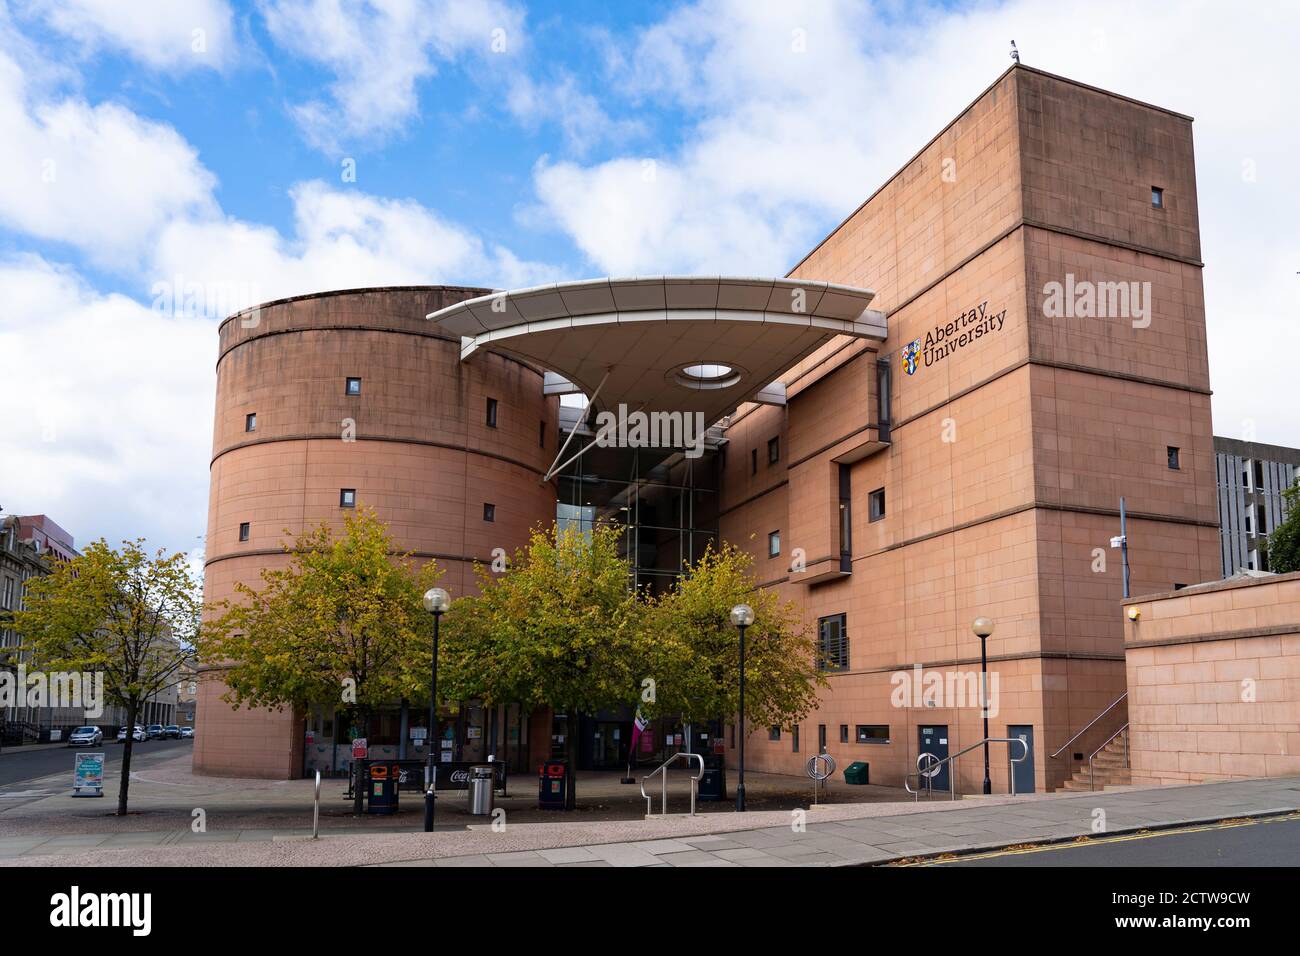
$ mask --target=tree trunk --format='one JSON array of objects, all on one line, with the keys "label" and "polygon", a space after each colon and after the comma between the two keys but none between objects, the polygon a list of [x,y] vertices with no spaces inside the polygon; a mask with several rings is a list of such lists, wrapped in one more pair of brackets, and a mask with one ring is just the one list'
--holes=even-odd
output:
[{"label": "tree trunk", "polygon": [[134,740],[134,731],[138,715],[139,703],[138,699],[131,698],[128,702],[128,714],[127,733],[125,739],[119,788],[118,807],[115,815],[123,816],[127,815],[130,771]]}]

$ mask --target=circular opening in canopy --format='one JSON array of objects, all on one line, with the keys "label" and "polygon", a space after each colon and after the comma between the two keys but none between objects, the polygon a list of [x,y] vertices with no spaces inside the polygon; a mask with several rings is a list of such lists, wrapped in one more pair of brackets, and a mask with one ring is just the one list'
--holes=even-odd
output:
[{"label": "circular opening in canopy", "polygon": [[675,373],[676,382],[685,387],[695,389],[724,389],[736,384],[741,380],[741,374],[738,369],[728,364],[715,362],[699,362],[682,366]]}]

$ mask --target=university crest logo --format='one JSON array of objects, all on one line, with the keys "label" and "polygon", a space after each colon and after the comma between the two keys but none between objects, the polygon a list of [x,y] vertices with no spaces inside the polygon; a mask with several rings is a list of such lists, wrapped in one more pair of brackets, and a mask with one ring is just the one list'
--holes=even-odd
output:
[{"label": "university crest logo", "polygon": [[901,351],[902,358],[905,364],[905,370],[907,375],[912,376],[917,370],[917,364],[922,344],[922,340],[918,338],[904,346]]}]

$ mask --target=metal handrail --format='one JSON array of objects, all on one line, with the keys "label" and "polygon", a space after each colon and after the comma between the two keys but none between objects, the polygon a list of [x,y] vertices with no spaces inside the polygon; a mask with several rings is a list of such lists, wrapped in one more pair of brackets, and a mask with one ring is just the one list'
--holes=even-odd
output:
[{"label": "metal handrail", "polygon": [[1059,754],[1066,750],[1070,745],[1105,716],[1128,696],[1126,691],[1060,747],[1050,755],[1051,760],[1057,758]]},{"label": "metal handrail", "polygon": [[[951,764],[959,757],[987,743],[1019,743],[1023,749],[1019,758],[1012,758],[1008,747],[1009,792],[1012,797],[1016,795],[1013,764],[1023,762],[1028,756],[1028,746],[1025,740],[1018,738],[984,738],[950,756],[941,759],[927,751],[917,754],[917,772],[904,775],[904,789],[914,796],[914,802],[919,801],[920,790],[912,790],[907,781],[913,777],[917,777],[919,789],[922,776],[926,781],[927,800],[932,798],[932,778],[938,774],[941,765]],[[950,767],[949,781],[950,787],[950,799],[955,800],[955,769]],[[922,768],[922,760],[929,757],[929,762]]]},{"label": "metal handrail", "polygon": [[1124,766],[1129,767],[1129,745],[1127,732],[1130,724],[1126,723],[1094,751],[1088,756],[1090,791],[1095,791],[1095,774],[1094,759],[1113,741],[1122,734],[1124,734],[1125,751],[1124,756]]},{"label": "metal handrail", "polygon": [[667,767],[680,758],[686,758],[688,763],[692,759],[699,760],[699,773],[688,778],[691,784],[690,789],[690,815],[695,815],[696,798],[698,782],[704,774],[704,763],[701,755],[687,752],[679,752],[671,757],[649,774],[641,778],[640,788],[641,794],[647,801],[647,816],[652,815],[652,797],[645,792],[645,784],[657,774],[661,775],[662,786],[661,793],[661,815],[666,815],[666,803],[667,799],[666,786],[667,778],[666,771]]}]

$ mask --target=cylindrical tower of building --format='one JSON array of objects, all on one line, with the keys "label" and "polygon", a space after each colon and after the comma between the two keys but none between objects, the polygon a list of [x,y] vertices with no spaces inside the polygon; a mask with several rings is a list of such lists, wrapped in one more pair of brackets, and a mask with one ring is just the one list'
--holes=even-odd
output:
[{"label": "cylindrical tower of building", "polygon": [[[474,589],[473,561],[488,563],[497,547],[509,553],[526,542],[529,528],[555,516],[555,489],[540,480],[557,452],[558,399],[543,397],[542,370],[490,352],[462,363],[459,342],[425,320],[425,315],[487,290],[449,287],[392,287],[334,292],[275,301],[230,317],[220,326],[213,453],[206,551],[205,598],[209,603],[233,597],[237,581],[258,588],[262,569],[287,564],[283,543],[324,521],[338,528],[351,507],[372,507],[388,525],[398,547],[421,559],[433,558],[447,572],[441,583],[456,596]],[[302,722],[287,711],[235,709],[220,699],[226,688],[212,672],[200,684],[194,766],[200,773],[288,778],[302,773]]]}]

